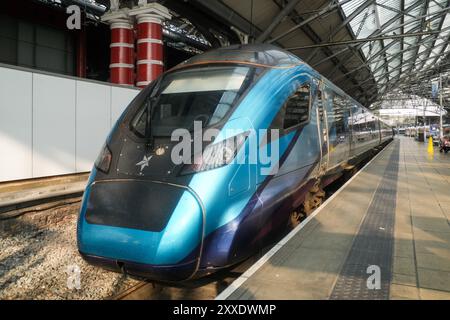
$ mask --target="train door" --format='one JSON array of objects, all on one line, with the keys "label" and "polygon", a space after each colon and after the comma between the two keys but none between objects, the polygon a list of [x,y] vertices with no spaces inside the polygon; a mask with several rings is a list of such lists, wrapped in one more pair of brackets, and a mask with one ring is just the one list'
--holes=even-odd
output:
[{"label": "train door", "polygon": [[327,171],[329,164],[329,134],[327,118],[327,111],[325,107],[326,99],[324,92],[324,86],[322,81],[317,81],[316,83],[317,87],[314,106],[315,106],[317,117],[317,126],[320,140],[319,142],[321,154],[321,159],[319,171],[319,175],[321,175]]},{"label": "train door", "polygon": [[350,154],[352,157],[358,154],[357,149],[359,133],[359,127],[357,115],[358,113],[358,108],[349,101],[348,102],[350,106],[350,115],[351,119],[350,121],[351,131],[350,150]]}]

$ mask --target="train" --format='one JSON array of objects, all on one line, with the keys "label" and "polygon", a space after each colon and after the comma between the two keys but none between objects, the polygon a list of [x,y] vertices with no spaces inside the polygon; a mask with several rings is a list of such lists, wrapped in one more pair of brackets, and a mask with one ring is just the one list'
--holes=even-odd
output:
[{"label": "train", "polygon": [[[198,278],[237,264],[295,227],[323,202],[324,188],[357,167],[359,163],[393,139],[392,128],[296,56],[275,46],[248,44],[220,48],[195,56],[167,71],[141,91],[123,112],[108,136],[91,172],[83,198],[77,225],[77,242],[79,253],[89,263],[106,269],[152,280],[175,282]],[[196,139],[198,129],[215,132],[209,139]],[[181,134],[174,140],[174,132],[178,130]],[[179,151],[182,140],[183,153]]]}]

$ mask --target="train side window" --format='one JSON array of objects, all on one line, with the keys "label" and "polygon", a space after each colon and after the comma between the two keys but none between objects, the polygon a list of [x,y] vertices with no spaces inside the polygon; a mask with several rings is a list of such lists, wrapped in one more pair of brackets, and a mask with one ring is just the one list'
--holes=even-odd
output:
[{"label": "train side window", "polygon": [[344,140],[346,135],[349,130],[349,123],[350,111],[344,98],[337,94],[336,93],[333,97],[334,121],[335,126],[336,130],[336,134],[340,140]]},{"label": "train side window", "polygon": [[311,97],[309,85],[303,85],[289,98],[283,107],[284,111],[283,128],[288,129],[298,125],[305,122],[309,120],[309,113]]}]

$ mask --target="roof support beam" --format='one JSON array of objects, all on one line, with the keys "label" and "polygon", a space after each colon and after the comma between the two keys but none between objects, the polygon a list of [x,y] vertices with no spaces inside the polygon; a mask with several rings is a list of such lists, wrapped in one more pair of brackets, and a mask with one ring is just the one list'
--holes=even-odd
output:
[{"label": "roof support beam", "polygon": [[265,41],[272,33],[275,29],[283,20],[288,15],[294,10],[296,6],[301,0],[290,0],[278,14],[273,20],[272,22],[262,34],[256,39],[256,43],[261,43]]},{"label": "roof support beam", "polygon": [[[438,38],[438,36],[436,36],[434,40],[432,45],[425,51],[427,55],[427,58],[429,58],[431,54],[433,49],[434,49],[436,42]],[[444,15],[441,19],[440,23],[439,21],[439,26],[437,30],[441,31],[444,21],[446,17],[446,15]],[[450,6],[450,0],[447,0],[446,7]],[[424,64],[420,64],[422,65],[418,68],[416,69],[421,70],[424,66]]]},{"label": "roof support beam", "polygon": [[[404,24],[405,22],[405,15],[402,15],[401,20],[401,25],[402,23],[401,29],[401,33],[404,34],[405,32]],[[401,7],[401,11],[404,11],[405,9],[405,0],[401,0],[400,7]],[[403,53],[404,48],[404,39],[401,39],[401,45],[400,49]],[[400,63],[402,66],[404,58],[402,57],[404,56],[402,52],[401,54],[400,55]],[[402,71],[403,70],[399,71],[402,72]]]},{"label": "roof support beam", "polygon": [[[410,24],[415,22],[417,20],[421,19],[427,15],[423,15],[425,16],[419,16],[403,24],[394,27],[387,30],[383,30],[380,34],[379,32],[378,35],[383,35],[388,33],[394,31],[400,27],[403,27]],[[430,18],[429,21],[431,21],[446,15],[450,8],[450,7],[447,7],[432,14],[434,18]],[[354,45],[349,45],[348,47],[337,53],[335,55],[341,54],[350,49]],[[314,64],[314,66],[317,66],[324,62],[325,62],[331,58],[329,57],[328,57]],[[361,44],[358,44],[356,48],[358,51],[364,44],[365,43]],[[411,31],[415,30],[420,29],[420,25],[410,30]],[[415,9],[410,6],[405,12],[407,12],[413,9]],[[347,57],[341,60],[346,61],[351,57],[347,56]],[[374,35],[374,33],[373,32],[370,36]],[[396,20],[397,17],[392,18]],[[387,47],[391,45],[390,43],[389,45],[385,47]],[[377,55],[378,53],[374,54]],[[372,55],[371,58],[373,57]]]},{"label": "roof support beam", "polygon": [[[427,73],[422,73],[418,75],[416,74],[405,75],[397,80],[398,79],[392,79],[383,84],[379,87],[379,90],[386,90],[388,86],[394,85],[400,86],[406,83],[409,87],[415,81],[419,81],[426,78],[430,77],[429,73],[431,70],[431,73],[436,70],[440,70],[438,69],[443,66],[441,65],[428,70]],[[409,59],[408,58],[408,62],[409,60],[413,61],[409,63],[415,63],[414,62],[413,57]],[[394,69],[389,72],[391,72],[395,71]],[[398,66],[397,69],[399,68]]]},{"label": "roof support beam", "polygon": [[[334,29],[332,33],[330,34],[329,39],[330,40],[336,35],[350,22],[368,7],[376,2],[376,0],[367,0],[369,1],[365,1],[356,9],[335,29]],[[306,60],[309,61],[317,54],[317,49],[315,49],[307,58]]]},{"label": "roof support beam", "polygon": [[[389,26],[404,15],[398,14],[392,18],[384,24],[382,25],[380,29],[374,32],[368,36],[380,36],[388,33],[395,30],[400,26],[386,30]],[[374,57],[384,53],[387,49],[395,44],[395,41],[393,41],[384,48],[376,53],[372,56],[366,61],[368,62],[374,58]],[[404,11],[405,14],[409,12],[421,4],[423,0],[420,0],[415,2],[415,3],[408,7],[408,9]],[[346,56],[345,58],[341,59],[341,64],[350,59],[353,53]],[[360,50],[364,44],[364,43],[357,44],[356,50]],[[328,60],[327,57],[314,65],[316,66]],[[334,74],[338,69],[336,66],[330,76],[334,75]],[[352,47],[352,45],[348,45],[350,46],[346,49],[342,50],[341,54],[342,53]],[[369,65],[365,65],[370,73],[371,71]],[[410,21],[405,24],[409,24],[415,21],[415,20]],[[423,17],[418,17],[415,19],[419,19]]]},{"label": "roof support beam", "polygon": [[339,6],[353,0],[345,0],[347,1],[342,1],[339,5],[339,3],[332,4],[334,3],[332,3],[328,5],[317,13],[301,22],[280,35],[266,42],[270,43],[269,44],[277,41],[281,39],[302,27],[303,26],[308,24],[314,20],[327,13],[339,7]]},{"label": "roof support beam", "polygon": [[375,41],[394,39],[399,39],[407,37],[414,37],[434,34],[438,34],[442,31],[430,31],[426,32],[408,33],[395,35],[370,37],[366,38],[350,40],[334,42],[330,42],[310,45],[304,46],[291,47],[286,49],[291,51],[296,50],[302,50],[314,48],[318,48],[334,46],[339,46],[359,43],[363,43]]},{"label": "roof support beam", "polygon": [[250,22],[237,13],[222,2],[217,0],[192,0],[212,12],[223,20],[232,25],[244,33],[251,34],[252,30],[255,34],[257,37],[262,31],[259,29]]},{"label": "roof support beam", "polygon": [[400,13],[401,14],[404,16],[406,15],[410,17],[414,18],[416,17],[408,13],[406,13],[403,15],[404,12],[404,0],[402,0],[401,3],[401,9],[399,10],[395,8],[385,5],[379,2],[377,2],[377,4],[378,6],[388,10],[392,11],[396,13]]},{"label": "roof support beam", "polygon": [[[385,60],[384,58],[383,58],[379,60],[373,60],[373,59],[381,54],[381,51],[370,58],[365,64],[361,65],[356,68],[349,71],[349,73],[352,73],[357,71],[365,67],[380,61]],[[400,51],[395,55],[394,55],[387,61],[388,63],[394,60],[397,56],[399,53],[403,58],[403,53],[410,51],[421,45],[420,42],[419,44],[415,44],[410,46],[407,48]],[[379,66],[379,67],[371,72],[375,73],[379,71],[382,67],[383,66]],[[430,40],[427,38],[431,38],[432,35],[431,35],[424,39],[423,38],[422,45],[425,41]],[[387,49],[392,45],[396,42],[392,42],[387,46],[384,48]],[[335,79],[333,80],[335,81],[343,77],[346,75],[342,75]],[[450,27],[448,27],[443,30],[445,30],[450,29]],[[438,39],[443,38],[445,37],[438,37]]]},{"label": "roof support beam", "polygon": [[[317,34],[309,25],[301,26],[301,29],[305,34],[313,43],[318,43],[323,41]],[[300,23],[304,20],[298,13],[294,8],[288,15],[293,22],[298,25]],[[335,65],[339,65],[339,67],[344,74],[348,71],[345,67],[341,65],[341,62],[335,58],[331,60]],[[328,48],[322,48],[323,53],[327,56],[332,55],[333,52]],[[282,4],[281,6],[282,1],[272,0],[282,11]],[[352,76],[348,78],[352,83],[356,85],[357,81]],[[357,88],[362,92],[365,91],[361,88]]]},{"label": "roof support beam", "polygon": [[[423,2],[422,13],[421,25],[422,31],[427,17],[427,15],[426,15],[430,0],[424,0]],[[415,57],[417,57],[420,47],[418,47],[414,54]],[[412,71],[413,65],[409,67],[408,72],[409,73]],[[421,37],[418,37],[417,42],[418,43],[420,43],[421,39]]]},{"label": "roof support beam", "polygon": [[[406,60],[404,64],[402,65],[400,65],[392,69],[387,72],[381,77],[377,80],[379,81],[387,77],[388,77],[388,75],[400,69],[404,66],[407,66],[415,63],[416,61],[413,56],[410,59]],[[397,78],[399,81],[401,79],[398,79],[401,75],[400,74],[395,78],[391,79],[386,82],[379,87],[380,89],[384,87],[388,84],[394,84]],[[370,85],[367,87],[375,87],[379,86],[379,83],[375,83],[377,84]],[[362,85],[371,79],[368,79],[360,83]],[[355,86],[353,86],[349,88],[353,88]]]},{"label": "roof support beam", "polygon": [[439,58],[444,53],[446,49],[449,45],[450,39],[450,34],[446,37],[446,41],[445,39],[444,44],[441,49],[438,55],[435,56],[435,58],[431,64],[431,65],[435,65],[435,64]]}]

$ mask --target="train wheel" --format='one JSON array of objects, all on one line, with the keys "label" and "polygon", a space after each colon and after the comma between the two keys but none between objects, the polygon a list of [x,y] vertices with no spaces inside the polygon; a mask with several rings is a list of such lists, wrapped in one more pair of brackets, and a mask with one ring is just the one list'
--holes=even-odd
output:
[{"label": "train wheel", "polygon": [[351,177],[352,177],[358,172],[358,168],[355,166],[353,166],[345,170],[343,176],[344,182],[348,181]]},{"label": "train wheel", "polygon": [[306,215],[299,210],[298,210],[291,212],[289,224],[291,228],[294,228],[300,224],[306,217]]},{"label": "train wheel", "polygon": [[305,199],[305,201],[303,205],[303,210],[307,217],[309,215],[317,208],[323,203],[323,199],[325,198],[325,193],[320,187],[316,185],[309,191]]},{"label": "train wheel", "polygon": [[291,228],[295,228],[297,226],[309,215],[317,208],[322,204],[325,197],[325,192],[316,184],[308,193],[303,204],[298,208],[292,212],[290,216],[289,225]]}]

